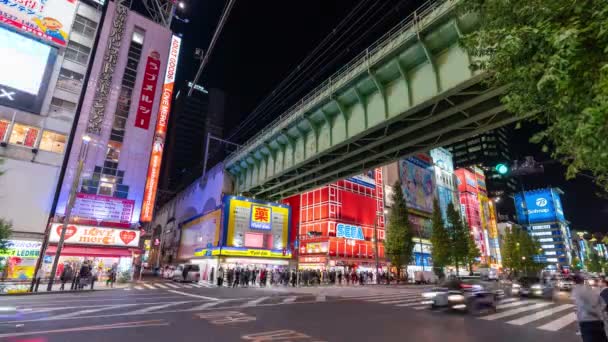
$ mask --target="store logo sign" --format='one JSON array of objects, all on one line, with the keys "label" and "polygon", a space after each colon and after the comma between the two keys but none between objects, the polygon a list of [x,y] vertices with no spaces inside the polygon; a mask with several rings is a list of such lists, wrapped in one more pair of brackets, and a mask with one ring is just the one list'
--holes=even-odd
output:
[{"label": "store logo sign", "polygon": [[254,205],[252,205],[251,210],[251,218],[250,227],[253,229],[267,230],[271,230],[272,226],[271,222],[272,210],[270,207]]},{"label": "store logo sign", "polygon": [[359,226],[349,225],[340,223],[336,227],[337,232],[336,235],[337,237],[341,237],[349,239],[362,240],[364,240],[364,236],[362,230],[363,229]]},{"label": "store logo sign", "polygon": [[537,198],[535,202],[538,207],[545,207],[548,203],[547,199],[540,197],[538,198]]}]

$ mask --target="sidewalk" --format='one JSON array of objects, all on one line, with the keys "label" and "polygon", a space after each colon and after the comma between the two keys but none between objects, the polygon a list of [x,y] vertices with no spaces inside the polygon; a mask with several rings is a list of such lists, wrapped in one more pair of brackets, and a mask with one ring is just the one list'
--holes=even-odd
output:
[{"label": "sidewalk", "polygon": [[[4,283],[0,282],[0,297],[14,295],[34,295],[38,294],[61,293],[71,293],[76,292],[91,291],[90,285],[81,290],[70,290],[71,283],[65,285],[65,291],[60,291],[61,283],[54,283],[51,291],[47,291],[47,283],[41,283],[38,288],[38,292],[29,292],[30,287],[30,283],[21,283],[17,284],[8,282]],[[93,291],[104,291],[129,288],[131,283],[122,283],[120,284],[116,283],[113,288],[107,287],[105,286],[105,282],[96,282]]]}]

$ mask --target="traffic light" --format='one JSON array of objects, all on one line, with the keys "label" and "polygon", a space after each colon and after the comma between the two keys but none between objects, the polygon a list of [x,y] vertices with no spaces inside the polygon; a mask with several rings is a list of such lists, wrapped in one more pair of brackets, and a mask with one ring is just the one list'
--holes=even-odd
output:
[{"label": "traffic light", "polygon": [[501,175],[504,175],[508,173],[509,169],[507,165],[502,163],[500,163],[495,166],[495,170]]}]

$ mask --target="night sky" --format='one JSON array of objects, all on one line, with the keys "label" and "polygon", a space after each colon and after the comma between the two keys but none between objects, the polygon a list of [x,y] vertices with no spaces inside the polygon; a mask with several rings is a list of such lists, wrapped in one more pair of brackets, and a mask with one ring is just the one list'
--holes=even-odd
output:
[{"label": "night sky", "polygon": [[[199,84],[209,88],[219,88],[227,93],[226,123],[227,135],[246,117],[299,65],[302,70],[288,87],[282,88],[283,93],[264,111],[265,117],[256,119],[248,123],[249,131],[241,132],[232,140],[241,142],[271,121],[313,88],[404,18],[420,5],[423,1],[399,0],[361,0],[253,1],[237,0]],[[608,232],[608,199],[599,197],[600,189],[587,177],[580,176],[573,180],[566,181],[564,176],[565,168],[556,162],[548,162],[543,175],[527,177],[524,181],[527,190],[548,186],[560,187],[566,194],[562,197],[566,218],[572,222],[571,228]],[[186,0],[186,9],[178,11],[177,15],[191,20],[189,24],[177,22],[172,26],[175,32],[183,33],[184,39],[177,81],[193,80],[198,64],[194,59],[194,49],[198,47],[206,50],[226,2],[222,0]],[[546,162],[552,159],[548,154],[542,152],[539,146],[529,143],[530,135],[542,128],[538,125],[526,123],[519,129],[515,129],[510,141],[514,157],[520,159],[530,154],[538,161]],[[332,38],[307,63],[302,62],[328,35]],[[352,10],[354,14],[344,26],[337,26]]]}]

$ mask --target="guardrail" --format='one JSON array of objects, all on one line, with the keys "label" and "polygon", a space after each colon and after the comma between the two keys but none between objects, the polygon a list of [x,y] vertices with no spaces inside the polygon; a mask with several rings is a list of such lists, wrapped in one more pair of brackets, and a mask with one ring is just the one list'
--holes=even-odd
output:
[{"label": "guardrail", "polygon": [[333,93],[333,89],[339,87],[355,78],[363,71],[368,70],[371,65],[393,51],[393,49],[382,51],[400,36],[404,34],[440,6],[448,2],[454,2],[454,0],[429,0],[422,5],[411,14],[377,40],[364,51],[347,63],[320,85],[301,99],[300,101],[274,120],[268,125],[227,157],[225,165],[232,165],[239,154],[257,144],[261,137],[271,132],[281,125],[287,126],[299,118],[309,109],[325,98]]}]

